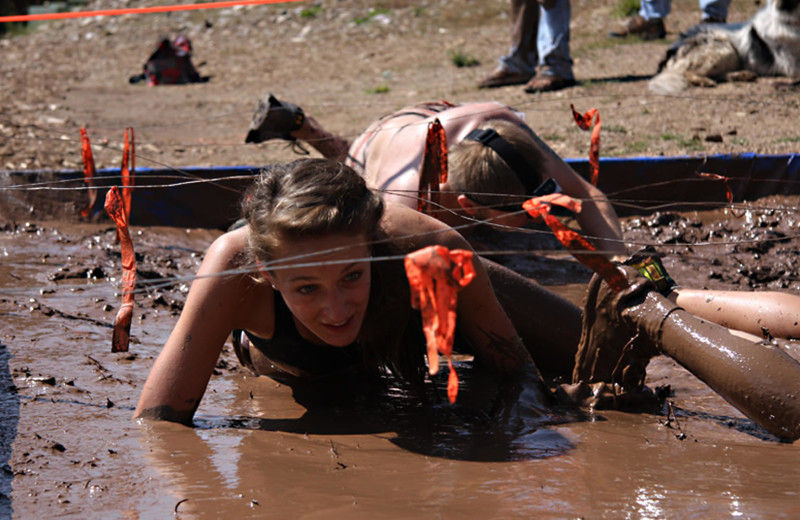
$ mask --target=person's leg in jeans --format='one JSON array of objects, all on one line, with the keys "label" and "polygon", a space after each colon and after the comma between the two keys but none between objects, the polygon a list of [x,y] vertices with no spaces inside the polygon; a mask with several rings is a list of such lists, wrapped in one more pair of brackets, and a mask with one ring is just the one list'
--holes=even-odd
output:
[{"label": "person's leg in jeans", "polygon": [[537,48],[539,55],[539,69],[537,74],[526,86],[525,90],[529,92],[550,91],[570,86],[575,84],[574,74],[572,69],[573,61],[570,54],[570,28],[571,6],[569,0],[556,0],[555,2],[547,3],[541,8],[537,40]]},{"label": "person's leg in jeans", "polygon": [[665,19],[671,10],[671,0],[642,0],[639,12],[639,16],[648,21],[660,19]]},{"label": "person's leg in jeans", "polygon": [[498,68],[489,76],[479,83],[479,88],[489,88],[526,83],[535,74],[537,65],[539,61],[537,51],[537,36],[540,14],[540,6],[537,0],[511,0],[512,37],[511,46],[507,54],[500,58]]},{"label": "person's leg in jeans", "polygon": [[700,0],[699,5],[702,12],[702,23],[726,23],[728,12],[731,0]]}]

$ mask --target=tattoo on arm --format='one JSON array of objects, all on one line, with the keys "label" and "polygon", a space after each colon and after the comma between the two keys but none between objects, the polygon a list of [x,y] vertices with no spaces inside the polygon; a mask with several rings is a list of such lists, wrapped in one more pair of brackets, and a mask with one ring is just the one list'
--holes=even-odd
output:
[{"label": "tattoo on arm", "polygon": [[187,334],[181,347],[181,351],[185,351],[187,346],[192,339],[192,335],[191,334]]}]

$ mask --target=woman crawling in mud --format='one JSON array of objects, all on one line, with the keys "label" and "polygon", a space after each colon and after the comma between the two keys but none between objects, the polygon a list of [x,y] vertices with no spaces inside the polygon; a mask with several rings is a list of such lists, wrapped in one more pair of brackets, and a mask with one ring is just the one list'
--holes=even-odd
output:
[{"label": "woman crawling in mud", "polygon": [[[243,199],[245,226],[220,236],[208,250],[180,317],[146,382],[134,416],[191,424],[223,346],[232,331],[244,331],[245,341],[237,341],[240,360],[254,372],[283,380],[293,386],[311,385],[324,392],[324,384],[341,374],[345,379],[373,378],[386,371],[412,387],[420,385],[425,377],[425,347],[418,316],[411,307],[408,282],[401,266],[404,255],[433,244],[469,251],[467,241],[445,224],[405,207],[383,202],[352,169],[330,160],[308,159],[264,171]],[[616,293],[597,278],[590,285],[578,349],[577,331],[581,329],[580,315],[568,303],[522,277],[488,261],[475,262],[475,278],[458,293],[458,344],[474,354],[473,370],[487,372],[500,380],[521,381],[525,389],[525,405],[545,410],[568,399],[595,398],[605,390],[611,404],[642,389],[647,360],[660,353],[671,356],[761,426],[780,438],[794,440],[800,436],[800,364],[777,348],[733,335],[722,327],[697,318],[661,295],[654,284],[630,267],[622,266],[630,287]],[[540,375],[537,364],[549,375],[573,382],[552,391]]]}]

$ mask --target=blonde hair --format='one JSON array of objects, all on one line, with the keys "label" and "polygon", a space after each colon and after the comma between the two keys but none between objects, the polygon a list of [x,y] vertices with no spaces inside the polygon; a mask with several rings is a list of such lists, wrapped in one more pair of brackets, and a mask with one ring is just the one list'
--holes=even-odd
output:
[{"label": "blonde hair", "polygon": [[537,186],[543,181],[543,152],[537,145],[539,140],[526,125],[501,119],[492,119],[481,124],[477,129],[493,129],[521,155],[530,167],[529,171],[515,172],[497,152],[480,142],[469,139],[465,139],[453,146],[448,152],[449,162],[448,168],[449,184],[452,190],[470,196],[474,194],[476,201],[491,203],[509,203],[508,195],[518,195],[521,202],[526,194],[525,184],[521,181],[519,175],[530,175],[528,185]]}]

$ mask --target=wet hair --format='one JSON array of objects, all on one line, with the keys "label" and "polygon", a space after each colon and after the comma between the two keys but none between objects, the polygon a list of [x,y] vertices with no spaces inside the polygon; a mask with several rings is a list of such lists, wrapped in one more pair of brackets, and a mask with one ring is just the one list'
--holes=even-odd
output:
[{"label": "wet hair", "polygon": [[336,233],[351,234],[363,234],[369,241],[374,237],[384,210],[382,199],[368,188],[363,178],[349,167],[338,162],[325,159],[301,159],[285,165],[275,165],[263,170],[245,194],[242,205],[242,215],[248,226],[248,256],[250,260],[270,261],[275,259],[275,251],[283,241],[318,237]]},{"label": "wet hair", "polygon": [[[508,195],[519,195],[521,202],[526,194],[525,187],[518,174],[530,175],[528,185],[537,186],[543,181],[543,153],[538,145],[538,139],[526,125],[500,119],[486,120],[478,129],[493,129],[517,151],[531,168],[527,171],[518,173],[513,170],[500,155],[491,148],[475,140],[465,139],[453,146],[448,152],[448,163],[449,184],[452,191],[466,194],[477,201],[488,204],[496,203],[500,204],[509,202]],[[496,197],[487,194],[503,194]]]}]

